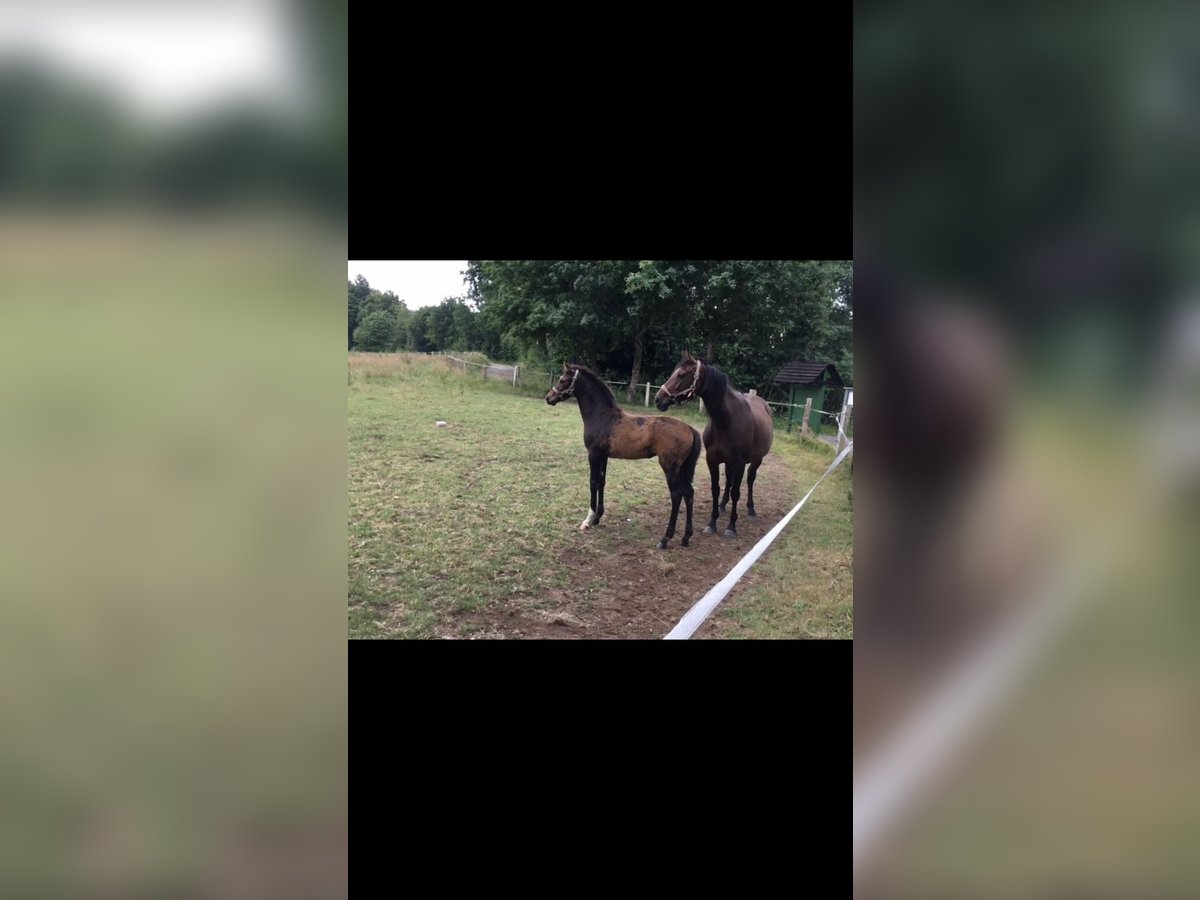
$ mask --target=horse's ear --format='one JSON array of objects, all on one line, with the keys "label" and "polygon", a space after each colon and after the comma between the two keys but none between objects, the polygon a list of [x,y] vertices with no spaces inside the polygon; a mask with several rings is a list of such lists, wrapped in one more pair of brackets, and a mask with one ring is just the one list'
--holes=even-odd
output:
[{"label": "horse's ear", "polygon": [[693,359],[692,355],[690,354],[689,350],[685,349],[684,352],[684,361],[692,361]]},{"label": "horse's ear", "polygon": [[563,363],[563,373],[565,374],[569,372],[569,367],[565,360]]}]

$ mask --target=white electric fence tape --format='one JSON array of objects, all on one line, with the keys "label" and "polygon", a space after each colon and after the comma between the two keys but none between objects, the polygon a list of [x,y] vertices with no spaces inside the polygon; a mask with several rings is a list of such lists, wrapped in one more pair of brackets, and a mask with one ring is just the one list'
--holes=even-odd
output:
[{"label": "white electric fence tape", "polygon": [[912,801],[1012,687],[1072,615],[1102,569],[1093,551],[1074,555],[1051,579],[1043,583],[1012,622],[944,680],[944,684],[865,765],[857,766],[854,784],[854,869],[856,874],[882,835],[906,811]]},{"label": "white electric fence tape", "polygon": [[769,531],[735,566],[723,579],[705,594],[664,638],[675,640],[688,639],[699,627],[752,565],[765,551],[788,523],[804,505],[820,483],[838,466],[851,451],[853,447],[852,441],[841,452],[798,504]]}]

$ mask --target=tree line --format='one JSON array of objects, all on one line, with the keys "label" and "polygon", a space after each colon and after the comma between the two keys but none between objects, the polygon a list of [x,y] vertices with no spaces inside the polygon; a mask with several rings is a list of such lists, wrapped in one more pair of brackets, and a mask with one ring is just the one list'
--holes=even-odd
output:
[{"label": "tree line", "polygon": [[0,199],[17,204],[48,203],[60,208],[84,205],[124,204],[189,211],[275,204],[317,212],[336,220],[346,216],[345,128],[337,108],[324,109],[319,120],[298,123],[268,102],[247,100],[227,103],[176,121],[150,126],[129,112],[111,92],[48,66],[42,61],[18,58],[0,61],[0,134],[6,136],[0,149]]},{"label": "tree line", "polygon": [[348,347],[352,350],[397,352],[401,351],[412,352],[480,350],[491,355],[498,355],[498,342],[484,332],[485,322],[478,309],[472,308],[463,297],[446,298],[440,305],[410,310],[405,301],[392,292],[372,289],[366,278],[359,274],[353,282],[348,282]]},{"label": "tree line", "polygon": [[765,390],[780,365],[799,358],[833,362],[849,384],[853,376],[853,270],[850,261],[596,261],[478,260],[467,263],[467,296],[445,298],[440,305],[412,310],[391,291],[375,291],[361,275],[348,284],[349,349],[403,351],[479,350],[490,357],[552,372],[564,360],[577,359],[614,380],[658,383],[668,375],[686,348],[720,365],[740,388]]}]

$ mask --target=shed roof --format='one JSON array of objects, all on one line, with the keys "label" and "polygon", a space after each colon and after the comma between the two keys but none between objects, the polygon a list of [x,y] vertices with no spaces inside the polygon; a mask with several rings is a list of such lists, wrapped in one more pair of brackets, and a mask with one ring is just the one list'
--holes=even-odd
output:
[{"label": "shed roof", "polygon": [[843,384],[843,380],[832,363],[798,360],[787,363],[783,366],[775,377],[775,382],[790,384],[808,384],[825,380],[829,380],[839,385]]}]

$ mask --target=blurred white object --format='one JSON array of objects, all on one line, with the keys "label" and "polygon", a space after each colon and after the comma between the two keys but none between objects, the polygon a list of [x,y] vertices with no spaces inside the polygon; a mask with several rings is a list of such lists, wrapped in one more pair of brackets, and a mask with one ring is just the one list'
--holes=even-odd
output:
[{"label": "blurred white object", "polygon": [[443,427],[447,427],[448,422],[439,420],[435,423],[437,427],[441,428]]},{"label": "blurred white object", "polygon": [[1150,469],[1158,477],[1161,489],[1168,495],[1190,493],[1200,481],[1200,419],[1196,407],[1197,389],[1200,385],[1200,298],[1190,298],[1177,308],[1165,331],[1159,361],[1153,410],[1154,420],[1145,432],[1151,442],[1150,452],[1156,464]]},{"label": "blurred white object", "polygon": [[887,742],[854,771],[854,839],[853,862],[856,877],[886,833],[906,815],[935,778],[967,744],[978,729],[1046,653],[1071,618],[1079,612],[1104,570],[1103,561],[1111,557],[1122,538],[1120,526],[1090,537],[1065,556],[1056,571],[1035,587],[1023,609],[947,676]]},{"label": "blurred white object", "polygon": [[132,4],[101,0],[87,4],[6,4],[5,26],[0,33],[0,57],[24,56],[97,85],[136,110],[157,119],[176,119],[251,97],[282,113],[304,111],[308,72],[293,15],[296,4],[281,0],[243,0],[237,3],[209,4]]}]

